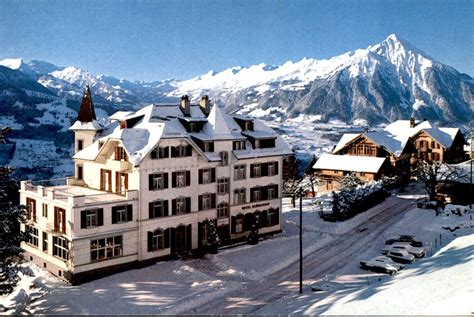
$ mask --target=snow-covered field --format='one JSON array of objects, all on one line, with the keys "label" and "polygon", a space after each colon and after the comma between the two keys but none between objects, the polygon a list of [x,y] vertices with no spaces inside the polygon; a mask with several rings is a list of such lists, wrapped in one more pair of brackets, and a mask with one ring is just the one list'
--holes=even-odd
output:
[{"label": "snow-covered field", "polygon": [[[266,280],[292,265],[298,260],[298,231],[299,211],[290,205],[289,200],[285,199],[283,233],[260,242],[257,246],[243,245],[221,250],[217,255],[208,255],[202,259],[161,262],[146,268],[128,271],[77,286],[70,286],[34,265],[26,264],[33,272],[32,276],[24,276],[13,294],[0,298],[5,313],[11,314],[16,312],[70,314],[147,314],[151,313],[172,314],[200,312],[203,305],[215,302],[230,302],[229,307],[239,310],[254,305],[259,308],[252,313],[265,314],[357,314],[386,313],[390,314],[455,313],[469,314],[474,308],[467,299],[472,297],[474,274],[472,267],[474,236],[473,222],[470,218],[474,210],[459,216],[447,213],[437,217],[433,210],[418,209],[412,207],[370,245],[366,245],[365,251],[353,257],[339,256],[345,265],[335,273],[316,279],[305,276],[303,295],[297,294],[296,288],[275,303],[254,302],[244,297],[246,285]],[[350,240],[349,231],[365,223],[369,224],[387,209],[401,205],[400,201],[406,200],[412,204],[420,197],[419,192],[393,196],[379,206],[342,223],[323,222],[311,206],[311,200],[304,200],[304,242],[304,256],[323,251],[325,246],[340,236]],[[360,270],[357,262],[378,255],[386,237],[401,233],[414,234],[426,244],[430,256],[412,264],[393,277]],[[313,285],[324,286],[327,291],[315,293],[310,291]],[[442,228],[460,226],[458,230],[451,232]],[[242,290],[242,298],[233,296]],[[219,310],[206,313],[221,313]]]}]

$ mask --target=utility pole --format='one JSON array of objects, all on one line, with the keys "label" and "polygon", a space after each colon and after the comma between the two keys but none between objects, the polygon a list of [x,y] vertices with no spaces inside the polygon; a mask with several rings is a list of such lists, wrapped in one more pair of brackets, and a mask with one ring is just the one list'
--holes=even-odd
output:
[{"label": "utility pole", "polygon": [[304,189],[300,188],[300,214],[299,233],[300,261],[300,272],[299,289],[299,293],[302,294],[303,292],[303,251],[302,242],[303,244],[302,237],[302,215],[303,217],[302,208],[303,190]]},{"label": "utility pole", "polygon": [[471,137],[470,144],[470,151],[469,155],[470,159],[470,200],[470,209],[472,209],[472,201],[474,196],[473,187],[473,158],[474,160],[473,153],[474,134],[474,133],[471,126],[471,132],[470,139]]}]

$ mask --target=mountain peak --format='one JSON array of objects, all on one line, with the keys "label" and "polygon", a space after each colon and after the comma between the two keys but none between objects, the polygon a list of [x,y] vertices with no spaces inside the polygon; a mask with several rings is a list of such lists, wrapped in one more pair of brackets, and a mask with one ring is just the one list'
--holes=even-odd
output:
[{"label": "mountain peak", "polygon": [[20,68],[23,63],[23,59],[19,58],[12,58],[10,59],[5,59],[0,61],[0,65],[16,70]]}]

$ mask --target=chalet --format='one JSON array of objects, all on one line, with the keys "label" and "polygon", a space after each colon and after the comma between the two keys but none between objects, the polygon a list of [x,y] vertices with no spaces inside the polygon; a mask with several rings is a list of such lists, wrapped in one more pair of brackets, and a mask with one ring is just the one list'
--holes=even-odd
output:
[{"label": "chalet", "polygon": [[226,114],[217,106],[211,106],[208,97],[203,97],[198,104],[191,104],[187,96],[182,97],[179,104],[149,105],[135,112],[118,112],[111,116],[108,124],[102,126],[96,118],[89,87],[86,87],[77,120],[70,129],[75,133],[74,176],[63,180],[37,182],[21,181],[20,200],[28,208],[28,221],[21,229],[30,231],[29,240],[21,244],[28,258],[53,273],[75,284],[115,272],[151,263],[161,259],[198,252],[206,247],[210,220],[216,226],[221,241],[228,244],[245,239],[252,225],[258,224],[259,236],[281,232],[281,181],[283,157],[292,153],[289,147],[277,133],[259,121],[246,117]]},{"label": "chalet", "polygon": [[385,170],[389,168],[388,158],[382,157],[347,155],[343,155],[323,154],[312,167],[319,179],[318,192],[329,192],[341,189],[341,179],[346,176],[352,173],[356,176],[368,181],[377,180],[383,175]]},{"label": "chalet", "polygon": [[358,134],[344,134],[343,136],[333,151],[333,154],[376,157],[383,158],[388,158],[391,168],[384,171],[389,173],[391,172],[399,174],[405,171],[409,171],[410,156],[412,149],[408,136],[396,136],[386,131],[375,131]]},{"label": "chalet", "polygon": [[415,121],[413,117],[409,120],[399,120],[387,126],[385,130],[398,137],[408,136],[414,147],[413,156],[418,160],[423,160],[429,162],[439,161],[449,163],[459,163],[466,159],[463,147],[467,143],[459,128],[437,127],[428,121]]}]

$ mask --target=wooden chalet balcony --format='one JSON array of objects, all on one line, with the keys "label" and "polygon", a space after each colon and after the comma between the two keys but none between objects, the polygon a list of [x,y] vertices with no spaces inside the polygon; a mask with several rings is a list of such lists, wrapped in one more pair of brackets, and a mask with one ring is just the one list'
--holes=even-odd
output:
[{"label": "wooden chalet balcony", "polygon": [[138,200],[138,190],[129,190],[125,192],[125,195],[120,195],[119,193],[107,192],[97,190],[82,186],[83,183],[71,177],[70,178],[46,180],[42,181],[21,181],[21,191],[33,199],[37,198],[45,200],[55,201],[63,205],[71,207],[77,207],[86,206],[92,204],[98,205],[96,204],[133,200]]}]

